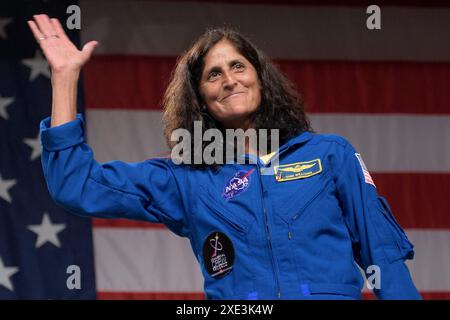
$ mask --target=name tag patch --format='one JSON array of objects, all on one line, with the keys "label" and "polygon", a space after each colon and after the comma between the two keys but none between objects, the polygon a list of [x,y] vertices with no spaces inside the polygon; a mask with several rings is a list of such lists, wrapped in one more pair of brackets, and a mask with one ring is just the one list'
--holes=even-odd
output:
[{"label": "name tag patch", "polygon": [[304,162],[300,162],[282,165],[274,167],[276,181],[280,182],[293,180],[307,178],[322,172],[322,165],[320,159],[316,159]]}]

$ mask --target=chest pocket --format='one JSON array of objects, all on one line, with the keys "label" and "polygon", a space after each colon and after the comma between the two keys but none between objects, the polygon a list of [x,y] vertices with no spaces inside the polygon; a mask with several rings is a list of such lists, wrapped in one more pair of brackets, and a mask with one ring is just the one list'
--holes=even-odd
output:
[{"label": "chest pocket", "polygon": [[236,208],[229,208],[224,204],[222,203],[222,199],[217,196],[212,194],[211,190],[201,187],[200,193],[198,199],[199,201],[197,205],[201,220],[205,220],[211,223],[218,222],[223,223],[228,227],[242,234],[246,234],[248,232],[255,220],[251,214],[249,208],[239,207],[239,205],[235,205]]},{"label": "chest pocket", "polygon": [[315,202],[320,200],[321,196],[326,190],[328,186],[332,181],[329,177],[329,170],[321,172],[320,174],[311,177],[283,182],[276,183],[274,209],[275,213],[284,221],[289,224],[291,221],[299,219],[306,213],[308,208]]}]

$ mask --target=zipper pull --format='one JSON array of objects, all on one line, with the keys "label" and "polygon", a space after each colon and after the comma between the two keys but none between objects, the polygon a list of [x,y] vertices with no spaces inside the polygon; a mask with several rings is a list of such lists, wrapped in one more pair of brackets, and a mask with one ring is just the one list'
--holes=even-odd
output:
[{"label": "zipper pull", "polygon": [[292,239],[292,235],[290,229],[288,232],[288,239],[291,240]]}]

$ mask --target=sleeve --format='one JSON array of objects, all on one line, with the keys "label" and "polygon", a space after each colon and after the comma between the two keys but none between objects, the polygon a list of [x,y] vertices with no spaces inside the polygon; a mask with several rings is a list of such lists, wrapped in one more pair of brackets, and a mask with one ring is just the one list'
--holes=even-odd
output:
[{"label": "sleeve", "polygon": [[49,193],[56,203],[71,212],[83,216],[105,218],[120,218],[153,222],[158,223],[164,223],[167,227],[180,236],[188,236],[189,231],[179,186],[176,181],[172,168],[166,159],[153,159],[138,163],[128,163],[120,161],[113,161],[100,164],[94,159],[92,148],[85,142],[84,131],[84,120],[82,114],[77,114],[77,119],[56,127],[50,127],[50,117],[42,120],[40,125],[42,149],[41,159],[43,171]]},{"label": "sleeve", "polygon": [[385,198],[378,195],[375,185],[361,157],[350,144],[346,143],[345,149],[340,168],[336,173],[337,186],[339,198],[343,211],[344,219],[351,237],[356,261],[366,273],[370,265],[379,268],[380,283],[373,290],[378,299],[422,299],[413,282],[409,271],[404,261],[408,259],[413,259],[414,255],[413,246],[400,226],[395,219]]}]

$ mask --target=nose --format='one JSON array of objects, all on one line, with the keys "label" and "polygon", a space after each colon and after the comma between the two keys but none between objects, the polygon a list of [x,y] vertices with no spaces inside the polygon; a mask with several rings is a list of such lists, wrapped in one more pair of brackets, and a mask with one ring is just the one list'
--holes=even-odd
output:
[{"label": "nose", "polygon": [[223,85],[225,89],[232,89],[235,85],[236,87],[237,82],[235,78],[233,73],[229,71],[225,71],[227,72],[224,72],[223,81]]}]

